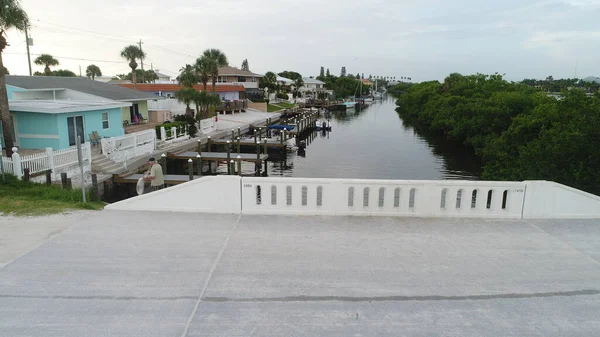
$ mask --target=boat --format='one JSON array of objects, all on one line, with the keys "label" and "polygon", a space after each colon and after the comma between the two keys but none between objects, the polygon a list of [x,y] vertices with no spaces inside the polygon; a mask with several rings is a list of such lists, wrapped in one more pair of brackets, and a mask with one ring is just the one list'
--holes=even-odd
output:
[{"label": "boat", "polygon": [[321,121],[316,121],[315,123],[315,127],[317,131],[323,130],[322,129],[322,127],[323,125]]},{"label": "boat", "polygon": [[291,130],[296,126],[292,125],[288,125],[274,124],[268,126],[268,129],[279,130],[284,130],[289,131]]},{"label": "boat", "polygon": [[354,101],[347,101],[343,103],[346,108],[347,109],[351,109],[355,108],[356,104],[356,102]]},{"label": "boat", "polygon": [[332,125],[330,121],[323,121],[319,124],[321,124],[321,130],[324,131],[331,131]]},{"label": "boat", "polygon": [[383,99],[383,97],[382,93],[378,91],[378,83],[376,78],[375,85],[375,89],[373,93],[373,96],[375,100],[379,100]]}]

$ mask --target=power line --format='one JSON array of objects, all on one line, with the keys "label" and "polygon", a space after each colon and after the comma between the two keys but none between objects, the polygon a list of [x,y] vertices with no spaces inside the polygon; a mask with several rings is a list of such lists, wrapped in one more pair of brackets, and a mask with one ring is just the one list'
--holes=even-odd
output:
[{"label": "power line", "polygon": [[78,35],[96,38],[97,39],[108,40],[112,39],[113,40],[126,41],[130,42],[132,40],[120,38],[105,37],[97,36],[90,34],[64,30],[53,28],[37,26],[38,25],[35,25],[31,26],[39,30],[47,32],[54,33],[69,35],[74,35],[72,34]]},{"label": "power line", "polygon": [[[61,56],[55,56],[56,58],[63,59],[77,60],[88,61],[96,62],[113,63],[125,64],[128,62],[124,61],[120,61],[104,60],[87,59],[83,58],[77,58]],[[2,54],[22,55],[26,55],[26,53],[4,53]],[[39,54],[31,53],[31,55],[38,56],[42,55],[43,54]]]},{"label": "power line", "polygon": [[[36,21],[43,23],[65,28],[83,32],[88,33],[86,34],[80,33],[62,30],[57,28],[36,26],[34,27],[51,32],[70,34],[78,34],[88,36],[94,36],[88,34],[92,34],[102,36],[106,38],[114,39],[124,41],[131,41],[131,39],[100,33],[63,25],[55,24],[43,21],[37,19]],[[148,45],[144,44],[148,47],[152,49],[164,51],[172,53],[183,56],[195,58],[192,55],[180,52],[160,46],[152,45]]]},{"label": "power line", "polygon": [[175,51],[167,48],[151,45],[146,45],[146,47],[157,50],[170,52],[176,54],[183,56],[190,57],[194,58],[194,56],[187,54]]},{"label": "power line", "polygon": [[[92,34],[104,36],[110,38],[122,40],[133,40],[127,38],[115,36],[107,34],[94,32],[64,25],[56,24],[44,21],[37,19],[35,21],[64,28],[75,30]],[[43,27],[46,28],[48,27]]]}]

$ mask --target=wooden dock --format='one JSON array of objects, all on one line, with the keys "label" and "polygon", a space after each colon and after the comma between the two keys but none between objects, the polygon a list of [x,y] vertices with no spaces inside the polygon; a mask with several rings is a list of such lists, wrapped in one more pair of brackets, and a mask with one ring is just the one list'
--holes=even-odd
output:
[{"label": "wooden dock", "polygon": [[[218,161],[237,160],[237,157],[240,156],[241,161],[246,161],[250,162],[259,163],[268,159],[268,154],[258,154],[240,153],[232,152],[228,154],[221,152],[200,152],[201,161]],[[175,159],[180,159],[189,160],[187,159],[197,160],[198,152],[183,152],[185,153],[175,154],[169,153],[166,158]]]},{"label": "wooden dock", "polygon": [[[168,174],[164,175],[165,185],[176,185],[190,181],[189,175],[177,175]],[[144,176],[143,174],[132,174],[125,177],[116,176],[113,178],[115,183],[137,184],[138,180]],[[202,177],[196,175],[193,179],[198,179]]]},{"label": "wooden dock", "polygon": [[[262,138],[258,144],[256,143],[254,139],[242,139],[238,140],[230,141],[231,146],[235,147],[239,145],[249,147],[247,146],[257,147],[259,144],[262,148],[266,145],[269,148],[276,148],[280,149],[286,147],[286,142],[281,142],[277,140],[267,139],[266,138],[267,142],[265,144],[265,138]],[[215,140],[211,141],[211,145],[227,145],[227,140],[223,139]]]}]

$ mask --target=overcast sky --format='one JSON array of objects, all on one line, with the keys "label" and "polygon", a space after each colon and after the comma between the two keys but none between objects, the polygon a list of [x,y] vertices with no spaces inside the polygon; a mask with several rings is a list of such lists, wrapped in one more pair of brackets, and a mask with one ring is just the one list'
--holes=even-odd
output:
[{"label": "overcast sky", "polygon": [[[225,52],[231,65],[239,67],[244,58],[248,59],[251,70],[255,72],[294,70],[306,76],[317,75],[322,65],[338,76],[343,65],[350,72],[383,76],[410,77],[415,81],[442,79],[450,73],[505,73],[509,81],[527,78],[600,76],[600,0],[493,0],[301,0],[173,0],[165,1],[143,0],[54,0],[21,0],[31,19],[32,54],[50,53],[60,61],[60,68],[67,68],[77,73],[92,63],[98,65],[106,76],[129,72],[128,64],[118,56],[122,48],[141,39],[148,56],[144,63],[172,76],[184,65],[192,62],[205,48],[218,48]],[[9,46],[4,53],[4,64],[12,74],[28,74],[24,34],[10,31],[8,35]],[[33,71],[42,71],[43,67],[33,65]]]}]

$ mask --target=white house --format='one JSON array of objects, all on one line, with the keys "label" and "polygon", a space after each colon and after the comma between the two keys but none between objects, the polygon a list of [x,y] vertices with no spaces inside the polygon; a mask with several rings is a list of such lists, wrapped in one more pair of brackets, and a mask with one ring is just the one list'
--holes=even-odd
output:
[{"label": "white house", "polygon": [[253,73],[249,71],[243,70],[234,67],[228,66],[223,67],[219,67],[218,70],[219,75],[217,79],[217,85],[242,85],[248,95],[252,95],[261,94],[261,90],[259,88],[259,80],[263,75]]},{"label": "white house", "polygon": [[304,84],[299,90],[302,92],[310,91],[311,92],[324,90],[324,85],[325,83],[319,80],[307,77],[303,77],[303,80]]},{"label": "white house", "polygon": [[294,84],[294,81],[291,79],[279,76],[277,76],[276,80],[279,85],[286,86],[290,86]]},{"label": "white house", "polygon": [[155,81],[160,82],[170,82],[171,80],[171,76],[161,73],[158,70],[154,72],[157,76],[159,78]]}]

